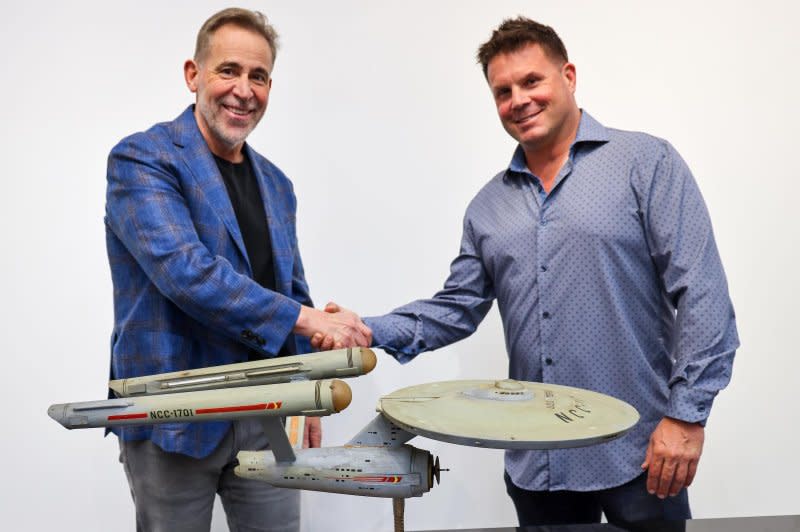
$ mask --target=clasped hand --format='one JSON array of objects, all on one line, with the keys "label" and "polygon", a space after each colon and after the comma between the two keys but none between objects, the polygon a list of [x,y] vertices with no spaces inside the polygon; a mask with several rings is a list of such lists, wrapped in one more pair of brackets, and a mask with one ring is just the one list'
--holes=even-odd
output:
[{"label": "clasped hand", "polygon": [[367,347],[372,344],[372,332],[362,321],[357,314],[334,303],[328,303],[324,312],[310,307],[303,306],[294,329],[294,332],[311,338],[312,346],[318,349],[326,350],[360,346]]}]

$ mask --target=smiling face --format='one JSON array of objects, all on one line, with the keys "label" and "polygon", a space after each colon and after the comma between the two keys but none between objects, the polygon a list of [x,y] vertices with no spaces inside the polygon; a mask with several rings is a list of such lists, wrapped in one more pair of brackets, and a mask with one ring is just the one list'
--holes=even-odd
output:
[{"label": "smiling face", "polygon": [[531,43],[515,51],[498,54],[488,63],[487,77],[502,125],[510,135],[520,143],[525,151],[532,153],[548,150],[565,142],[571,142],[580,119],[580,111],[575,101],[574,94],[576,83],[575,67],[570,63],[551,58],[539,44]]},{"label": "smiling face", "polygon": [[266,39],[257,33],[232,24],[226,24],[217,29],[212,36],[208,51],[197,62],[188,59],[183,68],[188,89],[197,94],[195,116],[200,130],[213,154],[235,162],[242,161],[241,150],[245,140],[261,119],[266,109],[272,80],[270,74],[272,70],[274,58]]}]

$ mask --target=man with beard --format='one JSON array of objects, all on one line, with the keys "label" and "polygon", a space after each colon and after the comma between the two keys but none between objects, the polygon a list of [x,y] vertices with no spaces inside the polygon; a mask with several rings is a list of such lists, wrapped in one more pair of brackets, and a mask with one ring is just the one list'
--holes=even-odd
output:
[{"label": "man with beard", "polygon": [[[576,69],[554,29],[521,16],[502,23],[477,53],[503,127],[519,143],[508,167],[492,179],[471,202],[465,214],[461,249],[443,289],[430,299],[415,301],[380,317],[363,319],[373,332],[374,342],[402,362],[465,338],[475,331],[496,298],[503,322],[511,378],[587,388],[621,398],[636,407],[642,419],[626,436],[612,442],[580,449],[507,452],[505,483],[522,526],[598,522],[604,512],[609,522],[620,524],[650,520],[680,521],[690,517],[686,487],[692,483],[703,446],[705,424],[716,393],[727,385],[738,340],[733,311],[707,211],[698,188],[684,161],[668,142],[645,134],[607,128],[576,105]],[[335,345],[335,339],[314,335],[313,345]],[[328,312],[342,311],[336,304],[328,304]]]},{"label": "man with beard", "polygon": [[[267,109],[278,36],[261,13],[228,8],[207,19],[198,34],[194,57],[184,63],[185,82],[197,101],[172,122],[160,124],[122,140],[109,154],[106,216],[107,246],[114,288],[115,321],[111,345],[111,379],[117,379],[310,352],[308,337],[322,331],[344,346],[369,345],[371,331],[353,314],[329,314],[313,309],[298,248],[295,225],[296,201],[290,181],[278,168],[244,142]],[[215,494],[219,492],[231,530],[293,531],[299,528],[299,493],[237,478],[233,473],[237,451],[267,448],[268,443],[257,420],[113,428],[120,440],[121,458],[136,507],[137,530],[209,530]],[[320,418],[308,418],[306,432],[311,446],[320,446]]]}]

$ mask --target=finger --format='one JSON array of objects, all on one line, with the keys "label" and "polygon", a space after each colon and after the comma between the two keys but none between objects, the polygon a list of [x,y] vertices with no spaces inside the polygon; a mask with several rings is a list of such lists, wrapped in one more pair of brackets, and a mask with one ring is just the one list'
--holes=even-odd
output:
[{"label": "finger", "polygon": [[367,325],[360,321],[359,325],[359,329],[361,333],[365,337],[366,341],[365,347],[369,347],[372,342],[372,331]]},{"label": "finger", "polygon": [[356,346],[367,347],[369,346],[369,340],[368,336],[358,331],[355,336]]},{"label": "finger", "polygon": [[677,466],[676,460],[670,459],[664,460],[664,462],[657,490],[656,491],[656,495],[663,500],[668,494],[674,478]]},{"label": "finger", "polygon": [[311,338],[310,342],[313,347],[320,350],[324,350],[325,335],[321,333],[315,333]]},{"label": "finger", "polygon": [[331,350],[335,348],[335,341],[333,337],[331,336],[325,336],[325,337],[322,343],[322,349],[326,351]]},{"label": "finger", "polygon": [[350,348],[356,346],[357,342],[353,332],[345,329],[334,335],[337,348]]},{"label": "finger", "polygon": [[344,347],[351,347],[366,346],[366,337],[360,333],[358,329],[352,326],[345,325],[341,328],[341,332],[337,337],[337,341],[341,341]]},{"label": "finger", "polygon": [[328,302],[325,307],[325,312],[332,313],[340,312],[341,311],[341,307],[337,304],[334,302]]},{"label": "finger", "polygon": [[650,464],[648,469],[647,488],[648,493],[652,495],[656,494],[656,492],[661,475],[663,463],[663,458],[655,456],[651,457]]},{"label": "finger", "polygon": [[367,334],[371,334],[371,330],[363,321],[360,317],[356,315],[357,326],[362,333]]},{"label": "finger", "polygon": [[365,347],[369,347],[370,343],[372,343],[372,333],[368,331],[364,331],[360,329],[358,331],[358,337],[359,341],[358,345],[362,345]]},{"label": "finger", "polygon": [[641,468],[645,470],[649,467],[652,457],[652,448],[653,446],[651,441],[646,449],[646,453],[644,461],[641,465]]},{"label": "finger", "polygon": [[697,470],[699,462],[696,460],[691,460],[688,465],[687,478],[685,484],[686,487],[689,487],[692,483],[695,477]]},{"label": "finger", "polygon": [[689,465],[687,461],[682,461],[676,466],[675,472],[669,491],[669,495],[673,497],[677,495],[682,490],[685,485],[688,473],[688,467]]},{"label": "finger", "polygon": [[324,335],[321,334],[323,333],[314,333],[310,340],[311,345],[316,349],[320,349],[322,345],[324,339]]}]

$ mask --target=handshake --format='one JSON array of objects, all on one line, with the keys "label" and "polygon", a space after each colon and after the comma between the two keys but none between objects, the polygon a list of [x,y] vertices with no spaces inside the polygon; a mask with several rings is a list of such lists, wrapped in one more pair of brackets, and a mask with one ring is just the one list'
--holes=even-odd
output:
[{"label": "handshake", "polygon": [[339,349],[349,347],[369,347],[372,342],[372,332],[355,313],[330,301],[322,311],[306,306],[301,306],[301,311],[294,328],[293,332],[311,338],[311,343],[314,348],[324,350]]}]

